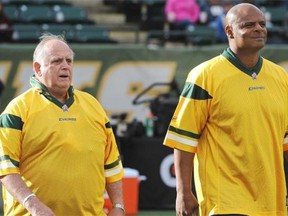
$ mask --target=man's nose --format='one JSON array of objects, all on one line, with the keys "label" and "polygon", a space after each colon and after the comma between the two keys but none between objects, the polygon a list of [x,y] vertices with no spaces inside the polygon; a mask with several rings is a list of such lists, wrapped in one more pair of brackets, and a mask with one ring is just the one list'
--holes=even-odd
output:
[{"label": "man's nose", "polygon": [[70,66],[69,62],[65,59],[62,61],[62,65],[66,67]]},{"label": "man's nose", "polygon": [[266,29],[266,28],[267,27],[260,24],[261,23],[256,23],[255,28],[257,29],[255,30],[262,31]]}]

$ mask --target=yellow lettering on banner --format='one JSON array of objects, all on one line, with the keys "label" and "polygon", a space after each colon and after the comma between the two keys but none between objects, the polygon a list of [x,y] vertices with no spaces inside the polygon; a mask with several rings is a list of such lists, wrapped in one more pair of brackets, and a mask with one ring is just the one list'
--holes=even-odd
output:
[{"label": "yellow lettering on banner", "polygon": [[30,83],[29,81],[31,76],[34,74],[32,65],[32,61],[23,61],[21,62],[20,62],[17,69],[12,83],[12,87],[16,89],[15,95],[13,96],[17,96],[19,95],[30,88]]},{"label": "yellow lettering on banner", "polygon": [[[133,105],[132,102],[138,94],[151,85],[155,83],[169,83],[173,80],[176,70],[177,62],[154,61],[156,62],[138,61],[125,61],[112,65],[105,73],[101,81],[98,97],[108,114],[127,112],[129,120],[133,120],[136,116],[138,120],[144,120],[147,113],[147,106],[150,104]],[[156,97],[160,94],[166,93],[170,90],[168,86],[163,85],[153,88],[140,99],[152,99]]]},{"label": "yellow lettering on banner", "polygon": [[81,90],[87,88],[91,88],[95,87],[96,81],[99,75],[99,74],[102,64],[100,61],[76,61],[78,62],[74,62],[73,77],[73,85],[74,85],[76,89],[80,89]]},{"label": "yellow lettering on banner", "polygon": [[3,83],[7,83],[6,82],[8,78],[9,73],[11,69],[12,61],[0,61],[0,79],[1,79]]}]

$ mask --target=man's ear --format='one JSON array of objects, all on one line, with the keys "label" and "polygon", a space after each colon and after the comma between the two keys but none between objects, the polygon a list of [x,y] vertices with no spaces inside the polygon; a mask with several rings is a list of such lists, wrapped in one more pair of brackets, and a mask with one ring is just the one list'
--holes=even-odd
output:
[{"label": "man's ear", "polygon": [[37,76],[41,76],[41,66],[38,62],[34,62],[33,65],[33,69],[35,73]]},{"label": "man's ear", "polygon": [[226,25],[225,27],[225,31],[228,38],[229,39],[233,39],[234,37],[233,33],[232,28],[230,25]]}]

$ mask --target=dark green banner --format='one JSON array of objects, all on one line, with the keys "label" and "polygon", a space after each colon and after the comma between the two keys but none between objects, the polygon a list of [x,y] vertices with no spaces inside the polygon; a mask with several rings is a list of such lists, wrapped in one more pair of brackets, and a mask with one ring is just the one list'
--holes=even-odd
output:
[{"label": "dark green banner", "polygon": [[[105,46],[88,44],[90,45],[72,45],[75,55],[73,83],[76,88],[84,90],[95,96],[102,103],[108,114],[127,112],[131,121],[134,117],[142,121],[148,111],[148,104],[133,105],[132,101],[144,90],[153,83],[169,83],[174,79],[176,80],[180,89],[181,89],[188,73],[192,68],[202,62],[220,54],[226,46],[212,46],[189,48],[159,48],[151,49],[141,46],[129,46],[113,45]],[[32,64],[32,58],[35,45],[2,44],[0,47],[0,77],[5,84],[5,90],[0,99],[0,111],[2,111],[9,101],[29,88],[29,78],[33,75]],[[262,55],[267,58],[288,68],[288,46],[280,45],[278,46],[268,46],[263,50]],[[166,85],[155,87],[140,98],[144,100],[153,98],[170,90]]]}]

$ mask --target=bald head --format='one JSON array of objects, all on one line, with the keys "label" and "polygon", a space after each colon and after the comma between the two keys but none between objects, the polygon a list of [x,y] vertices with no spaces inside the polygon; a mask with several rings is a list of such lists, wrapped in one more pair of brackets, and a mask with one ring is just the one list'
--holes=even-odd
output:
[{"label": "bald head", "polygon": [[250,52],[251,53],[255,53],[255,55],[259,55],[259,50],[263,48],[266,42],[267,38],[267,31],[265,17],[264,13],[260,9],[253,5],[248,3],[241,3],[232,7],[228,12],[226,16],[225,31],[229,42],[229,46],[233,51],[235,53],[239,53],[240,51],[244,53]]},{"label": "bald head", "polygon": [[250,12],[254,10],[257,11],[263,14],[263,18],[264,16],[264,15],[262,11],[254,5],[247,3],[241,3],[234,6],[227,12],[225,22],[226,25],[231,25],[240,18],[248,15],[252,13]]}]

